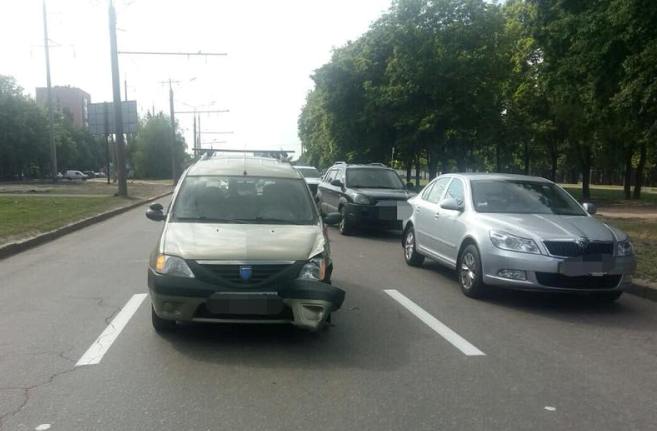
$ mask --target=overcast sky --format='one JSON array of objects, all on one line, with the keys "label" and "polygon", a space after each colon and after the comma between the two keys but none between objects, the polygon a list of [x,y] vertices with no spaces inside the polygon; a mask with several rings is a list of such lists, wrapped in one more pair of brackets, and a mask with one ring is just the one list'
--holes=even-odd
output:
[{"label": "overcast sky", "polygon": [[[229,109],[231,113],[203,115],[202,129],[208,131],[234,131],[233,135],[204,135],[203,141],[228,140],[226,144],[214,144],[215,148],[281,148],[298,150],[297,119],[307,93],[312,87],[310,76],[314,70],[329,60],[333,48],[355,39],[390,6],[390,0],[134,0],[116,0],[119,50],[227,52],[229,56],[202,58],[138,56],[120,56],[121,81],[128,80],[128,98],[137,100],[140,112],[153,109],[168,112],[168,87],[160,82],[170,79],[182,82],[174,86],[177,110],[189,110],[193,106],[208,109]],[[53,85],[77,86],[91,94],[92,102],[111,100],[111,80],[108,31],[107,0],[47,0],[49,31],[51,42],[51,72]],[[33,96],[36,86],[45,86],[45,70],[41,0],[0,1],[0,74],[11,75]],[[179,115],[179,121],[190,147],[192,140],[192,115]]]}]

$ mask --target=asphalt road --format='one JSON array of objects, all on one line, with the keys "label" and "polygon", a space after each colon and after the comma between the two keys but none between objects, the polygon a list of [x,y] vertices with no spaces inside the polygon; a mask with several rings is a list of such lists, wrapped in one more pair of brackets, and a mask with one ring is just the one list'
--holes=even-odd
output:
[{"label": "asphalt road", "polygon": [[[334,315],[334,326],[317,335],[285,327],[188,325],[171,336],[161,337],[152,330],[148,299],[144,300],[97,365],[76,366],[77,362],[134,295],[146,292],[146,259],[162,225],[147,221],[140,208],[0,262],[0,430],[555,430],[657,430],[657,304],[627,295],[616,304],[604,305],[577,298],[501,292],[484,301],[468,299],[459,292],[451,272],[429,263],[418,269],[405,266],[397,234],[382,233],[343,238],[334,230],[330,231],[335,262],[334,283],[348,291],[343,309]],[[466,355],[461,349],[465,342],[483,355]],[[412,301],[414,313],[400,304],[394,297]]]}]

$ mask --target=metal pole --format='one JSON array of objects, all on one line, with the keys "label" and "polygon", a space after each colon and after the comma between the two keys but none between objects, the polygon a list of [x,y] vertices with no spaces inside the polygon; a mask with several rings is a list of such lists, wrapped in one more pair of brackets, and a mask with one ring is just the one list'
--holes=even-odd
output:
[{"label": "metal pole", "polygon": [[116,170],[118,179],[118,192],[119,196],[127,197],[128,194],[125,167],[125,154],[123,130],[121,94],[119,69],[117,49],[116,26],[116,15],[114,7],[111,0],[110,0],[109,9],[109,24],[110,38],[111,58],[112,72],[113,94],[113,99],[115,123],[117,162]]},{"label": "metal pole", "polygon": [[175,147],[176,147],[176,127],[175,122],[174,101],[173,88],[172,90],[171,80],[169,80],[169,88],[170,108],[171,126],[172,132],[171,149],[172,171],[172,178],[174,186],[177,182],[177,175]]},{"label": "metal pole", "polygon": [[194,115],[193,124],[193,147],[195,151],[197,147],[197,130],[196,119],[196,115]]},{"label": "metal pole", "polygon": [[109,110],[107,102],[103,103],[104,119],[104,129],[106,148],[106,168],[107,184],[110,185],[110,164],[109,129]]},{"label": "metal pole", "polygon": [[127,79],[124,79],[124,100],[127,101],[128,101],[128,94]]},{"label": "metal pole", "polygon": [[49,138],[51,157],[51,162],[52,178],[53,182],[57,182],[58,167],[57,166],[57,155],[54,134],[54,118],[51,81],[49,51],[49,43],[47,23],[46,2],[43,0],[42,4],[43,8],[44,43],[45,49],[46,70],[47,76],[47,98],[48,110],[49,132]]}]

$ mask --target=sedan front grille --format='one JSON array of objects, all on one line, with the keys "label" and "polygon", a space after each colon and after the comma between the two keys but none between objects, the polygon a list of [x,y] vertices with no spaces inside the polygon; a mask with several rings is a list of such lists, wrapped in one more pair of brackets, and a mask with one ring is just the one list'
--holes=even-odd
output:
[{"label": "sedan front grille", "polygon": [[543,241],[550,254],[554,256],[567,257],[574,257],[592,255],[600,255],[604,254],[609,255],[613,255],[613,242],[589,242],[581,246],[577,243],[573,241]]},{"label": "sedan front grille", "polygon": [[[251,265],[227,264],[208,264],[206,263],[199,266],[210,271],[216,276],[222,279],[233,283],[237,283],[247,285],[251,285],[264,282],[280,274],[285,270],[292,266],[292,264],[255,264]],[[251,275],[246,280],[241,277],[240,268],[247,266],[251,268]]]},{"label": "sedan front grille", "polygon": [[622,275],[618,274],[610,274],[599,276],[568,276],[557,273],[536,272],[537,281],[542,285],[551,287],[588,290],[593,289],[612,289],[618,286],[621,280]]}]

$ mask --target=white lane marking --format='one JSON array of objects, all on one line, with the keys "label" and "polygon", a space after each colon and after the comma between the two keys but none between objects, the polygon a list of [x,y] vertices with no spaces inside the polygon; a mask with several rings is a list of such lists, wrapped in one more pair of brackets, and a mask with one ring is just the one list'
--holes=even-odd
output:
[{"label": "white lane marking", "polygon": [[40,424],[42,425],[38,425],[35,429],[37,431],[43,431],[47,430],[51,428],[51,425],[49,424]]},{"label": "white lane marking", "polygon": [[467,356],[485,356],[485,354],[458,334],[430,314],[408,298],[398,291],[394,289],[386,289],[385,292],[423,322]]},{"label": "white lane marking", "polygon": [[148,294],[143,293],[133,295],[130,299],[107,327],[82,356],[76,364],[76,366],[93,365],[98,364],[134,314]]},{"label": "white lane marking", "polygon": [[556,408],[552,406],[545,406],[544,409],[548,411],[552,411],[550,412],[556,411]]}]

